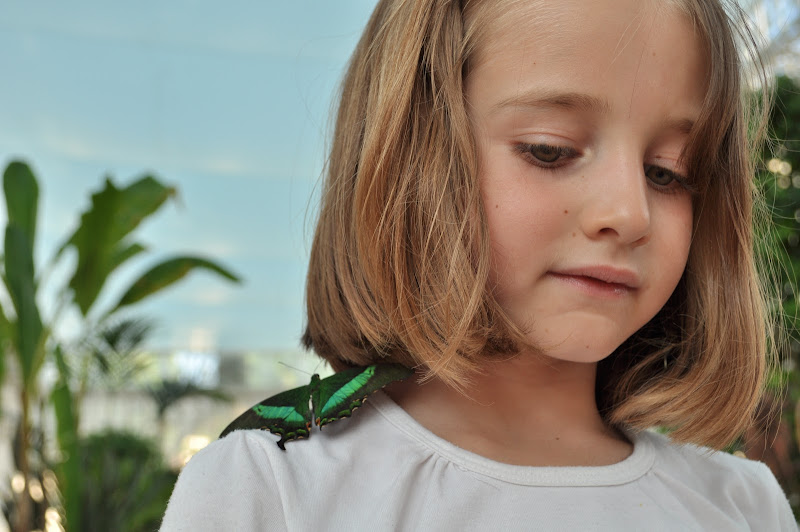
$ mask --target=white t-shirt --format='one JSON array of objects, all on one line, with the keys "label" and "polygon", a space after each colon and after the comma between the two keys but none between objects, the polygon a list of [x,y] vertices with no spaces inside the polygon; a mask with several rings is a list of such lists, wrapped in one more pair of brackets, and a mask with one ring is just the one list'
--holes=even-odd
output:
[{"label": "white t-shirt", "polygon": [[739,531],[797,531],[789,505],[775,478],[764,464],[690,445],[676,446],[665,436],[647,431],[629,435],[635,451],[621,463],[597,467],[529,467],[498,463],[455,446],[422,427],[381,391],[351,417],[313,431],[310,439],[287,442],[285,452],[276,447],[277,437],[260,430],[237,431],[209,445],[190,460],[178,479],[162,525],[162,531],[246,531],[269,530],[314,531],[523,531]]}]

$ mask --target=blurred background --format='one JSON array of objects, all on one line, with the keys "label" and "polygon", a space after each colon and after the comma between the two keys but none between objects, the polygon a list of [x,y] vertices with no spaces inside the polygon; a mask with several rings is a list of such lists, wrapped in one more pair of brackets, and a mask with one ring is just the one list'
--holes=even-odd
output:
[{"label": "blurred background", "polygon": [[[4,200],[0,204],[4,236],[0,326],[0,530],[155,530],[179,470],[192,454],[210,442],[238,412],[277,391],[307,382],[310,373],[329,371],[297,346],[303,324],[303,287],[318,180],[325,155],[329,112],[346,62],[376,0],[337,2],[142,2],[130,7],[89,0],[70,4],[46,0],[34,3],[11,1],[0,4],[0,161],[4,174]],[[777,76],[777,104],[771,123],[774,142],[759,161],[759,184],[779,229],[765,237],[765,249],[778,258],[788,338],[755,427],[728,450],[766,461],[781,482],[796,510],[800,505],[800,382],[796,365],[800,349],[795,323],[800,243],[800,11],[796,0],[745,2],[763,38],[763,54]]]}]

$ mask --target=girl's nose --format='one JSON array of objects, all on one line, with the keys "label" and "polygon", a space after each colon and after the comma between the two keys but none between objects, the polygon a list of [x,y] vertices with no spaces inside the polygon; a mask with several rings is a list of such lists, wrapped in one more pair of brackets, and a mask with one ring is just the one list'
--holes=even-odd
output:
[{"label": "girl's nose", "polygon": [[582,230],[591,239],[611,238],[617,240],[622,244],[642,245],[648,241],[651,231],[650,210],[648,200],[648,187],[642,165],[617,165],[603,178],[596,180],[598,187],[589,187],[581,219]]}]

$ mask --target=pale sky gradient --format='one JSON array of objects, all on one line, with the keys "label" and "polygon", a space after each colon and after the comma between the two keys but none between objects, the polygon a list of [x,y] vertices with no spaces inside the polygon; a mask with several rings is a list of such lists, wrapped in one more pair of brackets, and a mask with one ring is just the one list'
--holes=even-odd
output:
[{"label": "pale sky gradient", "polygon": [[160,325],[153,346],[178,349],[193,347],[232,349],[290,348],[297,345],[303,322],[303,287],[307,256],[309,199],[321,170],[330,104],[345,65],[376,0],[318,1],[144,1],[129,5],[97,1],[62,2],[45,0],[35,2],[9,1],[0,5],[0,160],[3,167],[15,157],[30,162],[42,185],[38,262],[47,261],[57,244],[75,227],[78,213],[88,206],[89,192],[100,188],[103,176],[110,173],[120,184],[149,171],[179,188],[181,199],[141,228],[140,239],[154,251],[133,263],[110,290],[118,289],[157,260],[176,252],[198,252],[218,259],[246,279],[243,286],[230,285],[202,272],[139,308]]}]

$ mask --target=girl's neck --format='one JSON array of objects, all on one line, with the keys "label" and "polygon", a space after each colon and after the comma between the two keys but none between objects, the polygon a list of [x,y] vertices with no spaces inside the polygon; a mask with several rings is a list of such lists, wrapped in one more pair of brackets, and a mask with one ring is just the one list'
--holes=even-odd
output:
[{"label": "girl's neck", "polygon": [[402,382],[387,389],[389,396],[422,425],[438,436],[469,451],[500,462],[534,466],[592,466],[607,465],[621,461],[631,453],[633,447],[619,432],[606,426],[597,409],[594,393],[596,364],[566,362],[533,355],[523,354],[512,359],[487,365],[484,373],[474,376],[466,396],[437,379],[421,384],[411,381]]}]

